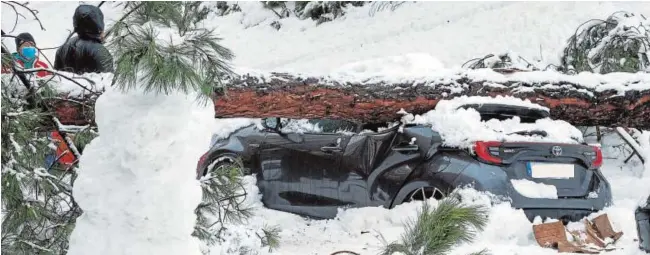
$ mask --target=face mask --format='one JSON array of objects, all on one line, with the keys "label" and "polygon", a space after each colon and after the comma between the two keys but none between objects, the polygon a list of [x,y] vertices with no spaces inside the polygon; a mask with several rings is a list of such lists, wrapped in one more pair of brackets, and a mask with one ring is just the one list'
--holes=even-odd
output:
[{"label": "face mask", "polygon": [[29,60],[35,59],[37,51],[35,47],[23,47],[21,51],[22,56],[25,58]]}]

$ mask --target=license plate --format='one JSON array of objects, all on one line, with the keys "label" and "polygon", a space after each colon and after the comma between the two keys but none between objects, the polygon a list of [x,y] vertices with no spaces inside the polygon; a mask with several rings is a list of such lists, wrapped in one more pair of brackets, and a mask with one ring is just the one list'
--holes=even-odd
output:
[{"label": "license plate", "polygon": [[557,179],[567,179],[574,178],[574,164],[549,163],[545,163],[527,162],[527,171],[529,175],[534,178]]}]

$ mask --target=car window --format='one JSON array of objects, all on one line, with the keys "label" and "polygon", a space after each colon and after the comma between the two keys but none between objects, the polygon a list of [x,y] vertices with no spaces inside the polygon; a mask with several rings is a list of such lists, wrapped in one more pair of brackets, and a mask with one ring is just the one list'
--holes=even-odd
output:
[{"label": "car window", "polygon": [[342,120],[318,119],[293,119],[281,118],[282,127],[281,131],[289,133],[349,133],[356,132],[357,124],[353,122]]},{"label": "car window", "polygon": [[357,124],[353,122],[342,120],[319,119],[317,120],[309,120],[309,122],[320,127],[324,133],[330,133],[351,132],[355,132],[357,128]]}]

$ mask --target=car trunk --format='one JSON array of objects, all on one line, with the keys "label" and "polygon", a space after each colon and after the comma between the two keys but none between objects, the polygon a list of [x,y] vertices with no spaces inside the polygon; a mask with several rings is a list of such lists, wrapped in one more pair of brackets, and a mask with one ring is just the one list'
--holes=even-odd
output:
[{"label": "car trunk", "polygon": [[583,198],[588,196],[598,185],[599,180],[596,176],[596,171],[602,163],[602,155],[599,148],[585,145],[575,144],[518,142],[505,143],[494,142],[476,142],[475,151],[478,159],[486,163],[501,165],[506,171],[510,180],[525,180],[555,186],[558,198]]}]

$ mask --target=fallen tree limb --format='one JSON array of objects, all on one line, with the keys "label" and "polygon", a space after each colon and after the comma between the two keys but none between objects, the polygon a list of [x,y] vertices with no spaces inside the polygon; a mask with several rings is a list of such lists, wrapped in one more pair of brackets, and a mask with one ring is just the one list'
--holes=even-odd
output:
[{"label": "fallen tree limb", "polygon": [[227,80],[225,85],[227,89],[216,94],[214,101],[216,117],[249,117],[254,118],[269,117],[346,119],[372,123],[380,123],[399,119],[398,110],[403,109],[412,114],[422,114],[433,109],[440,100],[464,95],[471,96],[489,96],[506,95],[529,100],[549,108],[552,119],[561,119],[578,126],[624,126],[650,130],[650,74],[617,74],[613,75],[583,74],[576,76],[563,75],[555,72],[517,72],[509,74],[500,74],[490,70],[467,70],[454,73],[447,73],[410,81],[384,81],[377,79],[346,81],[329,77],[302,77],[284,73],[274,73],[263,76],[244,75]]}]

